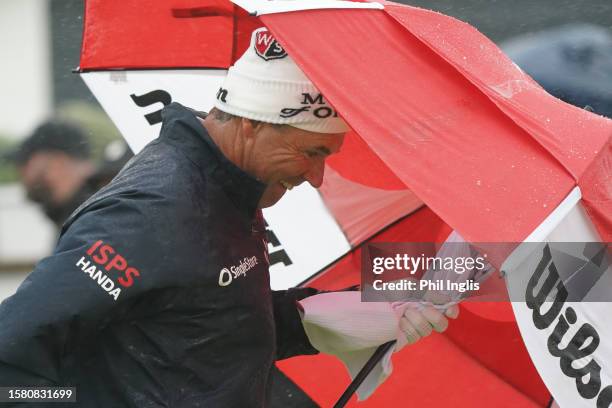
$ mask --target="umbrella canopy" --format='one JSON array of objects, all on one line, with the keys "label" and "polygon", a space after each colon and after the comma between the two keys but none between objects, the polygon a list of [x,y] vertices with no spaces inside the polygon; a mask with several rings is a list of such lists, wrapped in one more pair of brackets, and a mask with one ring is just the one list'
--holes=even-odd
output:
[{"label": "umbrella canopy", "polygon": [[[604,118],[578,109],[553,98],[513,64],[498,48],[470,26],[435,12],[390,3],[312,2],[249,2],[243,5],[253,15],[226,1],[180,1],[162,5],[133,0],[115,4],[98,0],[86,2],[86,16],[80,74],[136,152],[158,135],[161,118],[158,111],[173,100],[200,110],[209,110],[226,69],[245,50],[251,30],[265,24],[352,128],[341,154],[329,159],[324,184],[319,191],[302,186],[264,214],[269,226],[272,286],[278,288],[304,283],[335,290],[359,282],[359,246],[368,241],[443,241],[453,227],[471,242],[522,242],[529,239],[548,239],[567,224],[586,226],[583,236],[570,227],[568,238],[609,242],[612,228],[609,185],[612,123]],[[463,316],[443,335],[433,336],[396,356],[396,373],[364,406],[390,406],[406,395],[406,381],[410,381],[409,399],[421,405],[495,406],[542,406],[549,397],[524,350],[509,304],[477,304],[463,306]],[[563,406],[592,406],[578,391],[574,378],[559,372],[559,357],[545,349],[549,334],[534,326],[529,307],[513,306],[529,351],[550,390]],[[340,365],[326,356],[292,359],[278,365],[319,404],[330,406],[348,382],[339,375]],[[601,329],[600,317],[607,309],[592,312],[575,306],[580,318]],[[525,257],[506,253],[500,260],[510,272],[520,268]],[[605,401],[609,374],[603,375],[596,393]],[[611,348],[599,347],[596,360],[605,362]]]}]

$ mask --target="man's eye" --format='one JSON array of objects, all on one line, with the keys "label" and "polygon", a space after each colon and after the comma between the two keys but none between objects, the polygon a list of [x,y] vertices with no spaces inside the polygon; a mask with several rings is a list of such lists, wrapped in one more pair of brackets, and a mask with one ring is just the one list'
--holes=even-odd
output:
[{"label": "man's eye", "polygon": [[308,157],[312,158],[317,157],[319,153],[315,151],[306,151],[305,153]]}]

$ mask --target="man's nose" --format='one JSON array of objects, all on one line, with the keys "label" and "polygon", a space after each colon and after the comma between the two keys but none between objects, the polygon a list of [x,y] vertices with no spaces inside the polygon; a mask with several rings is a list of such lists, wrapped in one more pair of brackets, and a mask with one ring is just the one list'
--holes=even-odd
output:
[{"label": "man's nose", "polygon": [[311,169],[306,173],[305,178],[314,188],[319,188],[322,184],[324,175],[325,165],[325,160],[317,160]]}]

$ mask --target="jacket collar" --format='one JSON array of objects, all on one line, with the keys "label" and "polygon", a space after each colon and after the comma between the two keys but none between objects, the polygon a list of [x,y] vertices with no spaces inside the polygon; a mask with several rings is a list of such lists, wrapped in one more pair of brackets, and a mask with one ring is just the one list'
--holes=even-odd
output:
[{"label": "jacket collar", "polygon": [[187,155],[194,164],[221,186],[225,193],[238,209],[244,210],[251,219],[256,215],[258,205],[265,189],[266,185],[241,169],[233,163],[225,156],[214,142],[198,118],[196,112],[177,103],[171,103],[162,110],[163,123],[160,138],[172,139],[182,152]]}]

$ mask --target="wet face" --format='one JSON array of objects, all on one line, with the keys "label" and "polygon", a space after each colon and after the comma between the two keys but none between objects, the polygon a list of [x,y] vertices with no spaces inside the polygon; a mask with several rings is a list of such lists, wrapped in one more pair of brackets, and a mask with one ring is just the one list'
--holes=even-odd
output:
[{"label": "wet face", "polygon": [[340,150],[344,137],[344,133],[332,134],[316,133],[288,126],[275,126],[268,124],[259,124],[255,130],[256,135],[253,139],[252,159],[249,164],[250,172],[267,185],[260,202],[260,208],[270,207],[279,201],[287,190],[306,182],[317,188],[322,184],[326,158]]}]

